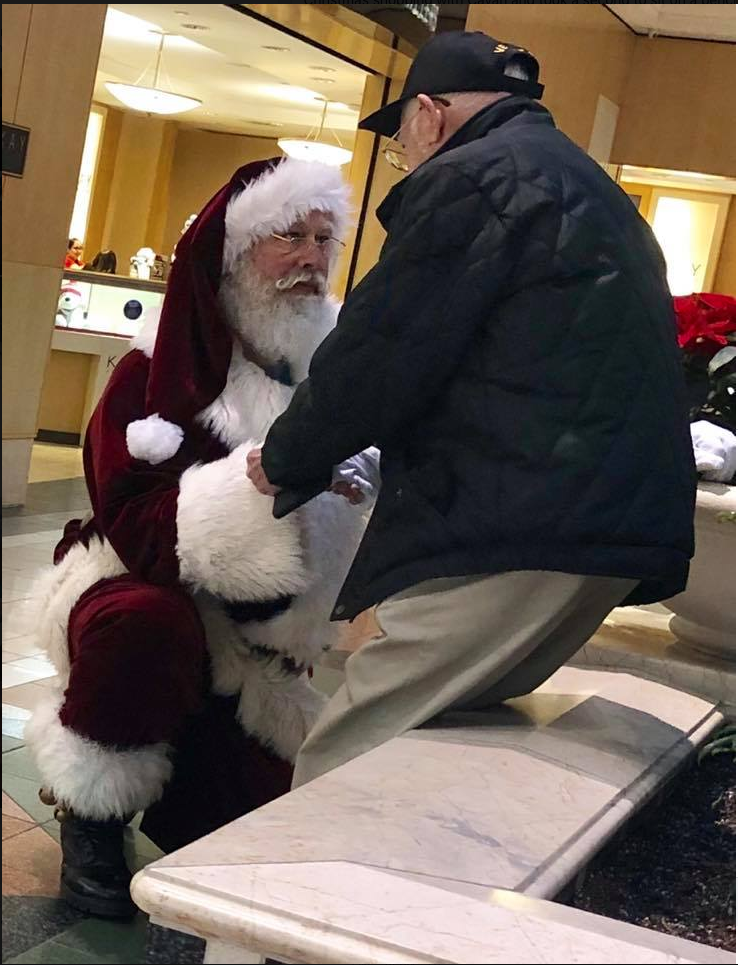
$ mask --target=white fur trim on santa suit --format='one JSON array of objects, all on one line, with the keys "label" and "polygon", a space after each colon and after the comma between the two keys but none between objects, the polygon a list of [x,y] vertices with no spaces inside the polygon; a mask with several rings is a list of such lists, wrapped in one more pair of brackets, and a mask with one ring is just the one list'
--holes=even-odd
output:
[{"label": "white fur trim on santa suit", "polygon": [[[133,458],[156,465],[173,457],[180,448],[184,435],[182,427],[163,419],[156,413],[144,419],[134,421],[129,424],[126,431],[127,450]],[[140,333],[131,340],[132,348],[140,350],[149,359],[153,358],[162,306],[149,308],[144,315],[144,319]]]},{"label": "white fur trim on santa suit", "polygon": [[238,716],[246,732],[254,735],[263,743],[274,750],[282,758],[293,764],[300,748],[327,701],[326,697],[312,687],[306,674],[299,676],[285,676],[280,674],[276,666],[268,662],[252,662],[245,669],[238,711]]},{"label": "white fur trim on santa suit", "polygon": [[32,591],[32,597],[38,600],[38,622],[35,634],[38,643],[47,653],[58,673],[62,684],[66,682],[69,673],[68,624],[71,610],[84,592],[100,580],[113,578],[127,571],[108,541],[94,537],[87,548],[81,543],[73,545],[59,564],[51,567],[40,576]]},{"label": "white fur trim on santa suit", "polygon": [[366,502],[354,507],[344,497],[330,493],[322,493],[292,515],[299,521],[305,556],[306,569],[310,575],[310,584],[303,593],[296,597],[285,611],[265,621],[252,621],[236,628],[250,644],[270,649],[291,657],[301,664],[315,664],[323,652],[336,645],[340,629],[330,618],[338,592],[345,579],[358,547],[366,525]]},{"label": "white fur trim on santa suit", "polygon": [[[244,729],[286,760],[293,762],[297,752],[326,702],[326,698],[312,687],[307,674],[293,675],[282,672],[281,657],[276,656],[270,660],[255,656],[251,650],[251,641],[242,638],[241,631],[248,637],[256,622],[242,627],[232,621],[213,598],[196,594],[195,599],[207,636],[211,665],[213,691],[223,696],[240,695],[238,715]],[[300,626],[296,635],[282,641],[281,653],[290,654],[299,664],[308,655],[301,645],[311,638],[312,628]],[[314,648],[308,662],[316,660],[322,648]],[[323,626],[328,629],[327,619],[323,613]]]},{"label": "white fur trim on santa suit", "polygon": [[286,158],[274,168],[263,173],[259,178],[245,186],[244,190],[228,204],[225,219],[225,239],[223,255],[223,273],[229,272],[242,252],[248,249],[257,239],[266,237],[273,232],[283,233],[299,219],[316,210],[331,215],[337,237],[343,237],[348,224],[350,189],[344,180],[339,168],[320,163]]},{"label": "white fur trim on santa suit", "polygon": [[161,314],[161,305],[150,307],[144,312],[142,326],[138,334],[131,339],[131,348],[141,350],[150,360],[153,356],[158,331],[158,327]]},{"label": "white fur trim on santa suit", "polygon": [[180,478],[177,512],[177,555],[180,561],[180,580],[195,590],[204,589],[229,601],[265,601],[302,592],[309,581],[297,518],[273,519],[273,498],[260,495],[246,475],[247,455],[258,443],[251,440],[239,446],[227,457],[207,464],[191,466]]},{"label": "white fur trim on santa suit", "polygon": [[230,450],[250,440],[263,440],[274,422],[286,409],[294,393],[294,387],[284,385],[268,376],[261,368],[234,351],[225,388],[219,397],[196,417],[196,421],[219,439]]},{"label": "white fur trim on santa suit", "polygon": [[179,426],[160,417],[157,412],[143,419],[133,421],[128,424],[126,431],[126,442],[128,451],[134,459],[145,461],[153,465],[157,465],[170,459],[177,453],[184,437],[184,430]]},{"label": "white fur trim on santa suit", "polygon": [[172,772],[169,747],[164,743],[128,750],[105,746],[81,736],[61,724],[58,715],[63,699],[61,692],[51,691],[48,698],[38,706],[26,727],[25,738],[32,750],[44,784],[53,790],[57,802],[71,809],[80,817],[100,821],[112,818],[122,818],[147,808],[160,798]]}]

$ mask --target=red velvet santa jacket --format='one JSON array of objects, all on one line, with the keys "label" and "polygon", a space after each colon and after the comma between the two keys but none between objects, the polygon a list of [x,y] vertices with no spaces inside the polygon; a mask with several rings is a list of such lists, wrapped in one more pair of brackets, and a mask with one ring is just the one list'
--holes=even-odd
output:
[{"label": "red velvet santa jacket", "polygon": [[[131,456],[126,439],[131,424],[144,417],[150,346],[143,344],[119,362],[89,423],[84,450],[85,473],[93,511],[92,520],[69,524],[57,552],[57,563],[45,590],[41,634],[60,673],[67,672],[66,622],[76,600],[92,583],[128,571],[144,581],[162,585],[181,584],[193,594],[206,629],[215,691],[226,694],[249,691],[254,700],[242,700],[245,727],[290,760],[319,707],[304,691],[302,677],[285,681],[277,695],[273,683],[259,678],[258,662],[248,660],[255,647],[278,652],[299,668],[311,664],[332,642],[336,629],[329,624],[330,612],[363,531],[364,513],[341,498],[326,493],[282,521],[272,518],[272,499],[259,495],[246,476],[246,452],[261,442],[274,419],[285,409],[294,390],[272,379],[246,358],[234,357],[223,394],[189,426],[175,456],[156,465]],[[244,606],[280,602],[271,619],[244,620]],[[276,707],[290,689],[299,719],[290,723]],[[268,703],[275,700],[275,720],[269,720]]]}]

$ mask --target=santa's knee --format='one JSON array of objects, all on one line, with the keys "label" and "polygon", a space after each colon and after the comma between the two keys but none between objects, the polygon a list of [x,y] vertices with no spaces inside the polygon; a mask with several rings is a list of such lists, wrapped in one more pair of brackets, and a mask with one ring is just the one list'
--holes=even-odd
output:
[{"label": "santa's knee", "polygon": [[80,598],[69,618],[70,676],[59,719],[81,736],[101,743],[123,747],[139,746],[172,740],[186,718],[197,710],[203,697],[206,644],[204,630],[192,599],[182,589],[141,583],[126,575],[94,587]]},{"label": "santa's knee", "polygon": [[36,710],[27,733],[43,779],[57,801],[83,818],[99,820],[125,816],[148,807],[160,797],[172,771],[171,745],[190,714],[196,712],[204,695],[205,634],[192,599],[182,590],[143,584],[127,576],[100,582],[81,596],[70,615],[68,628],[70,659],[69,676],[65,692],[50,692],[48,701]]}]

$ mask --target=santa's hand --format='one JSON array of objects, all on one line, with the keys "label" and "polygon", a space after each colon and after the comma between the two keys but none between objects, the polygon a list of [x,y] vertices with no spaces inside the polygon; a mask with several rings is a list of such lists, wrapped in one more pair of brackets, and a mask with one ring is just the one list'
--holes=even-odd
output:
[{"label": "santa's hand", "polygon": [[280,491],[280,487],[275,486],[270,483],[262,466],[261,457],[262,450],[258,448],[250,451],[247,455],[247,469],[246,474],[259,493],[268,496],[276,496]]},{"label": "santa's hand", "polygon": [[347,481],[340,480],[332,484],[329,491],[335,494],[343,496],[353,505],[358,505],[364,501],[364,494],[358,485],[352,483]]},{"label": "santa's hand", "polygon": [[[378,450],[372,448],[353,456],[334,468],[330,490],[346,496],[354,505],[364,501],[364,497],[372,500],[376,497],[380,482],[378,467]],[[348,494],[346,487],[361,494],[361,498],[352,498]]]}]

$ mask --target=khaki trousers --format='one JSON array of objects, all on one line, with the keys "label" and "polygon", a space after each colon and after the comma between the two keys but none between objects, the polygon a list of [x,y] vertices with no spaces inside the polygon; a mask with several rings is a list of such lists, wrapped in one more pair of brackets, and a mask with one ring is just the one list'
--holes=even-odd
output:
[{"label": "khaki trousers", "polygon": [[514,571],[495,575],[428,580],[386,600],[376,608],[376,619],[382,633],[349,657],[345,669],[345,681],[326,706],[298,754],[293,782],[295,788],[448,710],[482,710],[534,690],[577,652],[611,611],[622,602],[636,584],[633,580],[536,571]]}]

